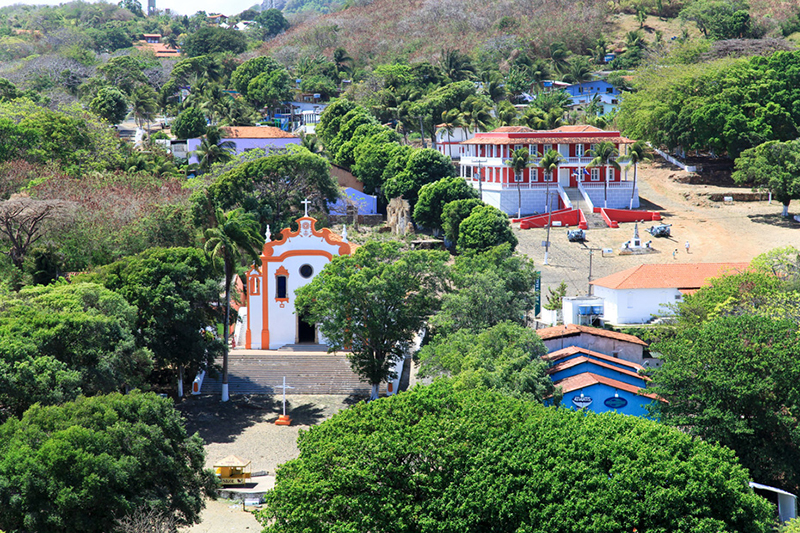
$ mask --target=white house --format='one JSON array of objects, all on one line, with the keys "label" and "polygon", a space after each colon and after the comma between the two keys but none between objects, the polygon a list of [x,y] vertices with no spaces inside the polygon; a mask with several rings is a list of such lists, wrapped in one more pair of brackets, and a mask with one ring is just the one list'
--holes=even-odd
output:
[{"label": "white house", "polygon": [[298,231],[287,228],[281,230],[281,240],[265,242],[261,256],[262,267],[252,267],[247,273],[247,302],[245,344],[246,349],[277,349],[285,345],[302,343],[325,344],[325,339],[318,331],[315,324],[307,322],[295,312],[295,291],[310,282],[334,256],[351,254],[355,247],[346,241],[346,234],[340,237],[327,228],[318,231],[315,227],[316,219],[306,216],[297,219]]},{"label": "white house", "polygon": [[[267,151],[285,148],[291,144],[301,144],[300,138],[291,133],[284,131],[279,128],[268,126],[251,126],[247,127],[221,127],[221,137],[220,142],[232,142],[234,153],[238,154],[253,149],[262,149]],[[197,150],[201,143],[200,137],[186,140],[186,153],[188,154],[190,163],[198,163],[198,158],[193,152]]]},{"label": "white house", "polygon": [[698,263],[694,264],[648,264],[635,267],[592,281],[595,296],[603,299],[603,322],[614,324],[637,324],[649,322],[654,316],[669,314],[668,305],[681,301],[683,295],[694,292],[708,283],[709,279],[722,276],[726,274],[744,272],[748,267],[749,263]]},{"label": "white house", "polygon": [[461,148],[459,143],[472,139],[475,135],[470,129],[463,127],[455,127],[450,130],[448,130],[445,124],[438,124],[436,134],[436,147],[438,151],[444,155],[456,160],[460,159]]}]

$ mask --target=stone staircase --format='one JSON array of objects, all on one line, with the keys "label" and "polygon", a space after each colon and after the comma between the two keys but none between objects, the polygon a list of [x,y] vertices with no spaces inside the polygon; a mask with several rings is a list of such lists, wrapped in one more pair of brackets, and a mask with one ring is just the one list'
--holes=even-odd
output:
[{"label": "stone staircase", "polygon": [[599,213],[588,212],[587,210],[584,210],[584,214],[586,218],[587,225],[587,229],[607,228],[608,226],[605,221]]},{"label": "stone staircase", "polygon": [[571,202],[573,208],[576,208],[579,203],[586,205],[580,192],[577,188],[565,188],[564,190],[567,196]]},{"label": "stone staircase", "polygon": [[[327,394],[336,395],[369,394],[370,386],[364,382],[351,370],[349,362],[343,354],[308,353],[308,345],[300,345],[307,353],[299,353],[287,350],[279,352],[272,351],[255,353],[251,350],[240,354],[234,349],[229,356],[229,394],[281,394],[281,389],[274,388],[281,383],[285,375],[287,385],[295,388],[287,390],[287,394]],[[221,394],[221,375],[214,379],[206,377],[201,390],[202,394]],[[216,362],[221,365],[221,359]]]}]

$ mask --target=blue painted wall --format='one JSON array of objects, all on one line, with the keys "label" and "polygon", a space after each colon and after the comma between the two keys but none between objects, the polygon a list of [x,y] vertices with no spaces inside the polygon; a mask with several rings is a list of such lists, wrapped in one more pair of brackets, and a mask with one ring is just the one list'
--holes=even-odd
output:
[{"label": "blue painted wall", "polygon": [[[565,394],[561,402],[562,407],[580,410],[573,401],[574,396],[580,397],[582,392],[585,397],[589,397],[593,400],[586,409],[597,413],[610,412],[614,412],[647,418],[648,414],[645,405],[653,401],[649,398],[641,396],[625,391],[613,388],[603,384],[595,384]],[[627,406],[616,408],[609,407],[604,403],[606,399],[614,398],[616,393],[617,396],[627,401]],[[552,405],[552,400],[546,400],[545,405]]]}]

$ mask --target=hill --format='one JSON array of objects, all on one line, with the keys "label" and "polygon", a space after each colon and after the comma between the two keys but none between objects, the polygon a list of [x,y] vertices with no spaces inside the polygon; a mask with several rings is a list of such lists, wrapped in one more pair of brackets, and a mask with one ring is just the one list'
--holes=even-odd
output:
[{"label": "hill", "polygon": [[513,49],[523,49],[535,55],[550,55],[544,51],[554,42],[561,42],[574,52],[584,52],[592,48],[602,35],[607,14],[607,1],[591,0],[580,3],[566,3],[554,0],[499,0],[493,3],[474,0],[363,0],[342,11],[309,19],[262,46],[260,52],[273,54],[288,62],[294,62],[295,58],[313,54],[328,54],[337,47],[344,47],[359,65],[382,63],[398,60],[418,61],[436,59],[443,49],[456,49],[463,52],[497,56],[504,60]]}]

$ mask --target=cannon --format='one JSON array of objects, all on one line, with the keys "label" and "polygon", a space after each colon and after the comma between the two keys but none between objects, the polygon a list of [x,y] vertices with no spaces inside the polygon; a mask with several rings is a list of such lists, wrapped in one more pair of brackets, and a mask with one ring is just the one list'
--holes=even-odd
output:
[{"label": "cannon", "polygon": [[671,224],[661,224],[659,225],[650,227],[646,230],[654,237],[671,237]]},{"label": "cannon", "polygon": [[574,230],[567,230],[568,242],[585,242],[586,238],[585,231],[581,229]]}]

